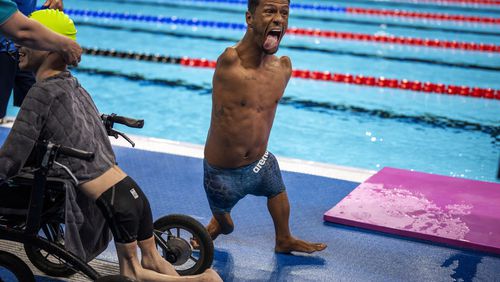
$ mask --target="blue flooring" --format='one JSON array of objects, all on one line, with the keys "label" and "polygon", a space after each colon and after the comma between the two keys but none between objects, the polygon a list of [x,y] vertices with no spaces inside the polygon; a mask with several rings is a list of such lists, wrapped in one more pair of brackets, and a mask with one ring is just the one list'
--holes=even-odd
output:
[{"label": "blue flooring", "polygon": [[[487,254],[454,248],[361,229],[323,222],[322,216],[324,212],[332,207],[356,187],[357,183],[296,173],[283,172],[283,177],[286,184],[291,206],[291,229],[295,236],[308,240],[328,243],[328,247],[325,251],[310,255],[279,255],[274,253],[274,228],[267,210],[265,198],[250,196],[240,201],[233,211],[235,230],[231,235],[219,237],[215,242],[215,254],[214,267],[226,281],[500,281],[500,257]],[[202,185],[202,160],[198,159],[119,147],[115,147],[118,162],[121,167],[138,182],[149,198],[155,218],[172,213],[183,213],[193,216],[204,224],[208,223],[211,215]],[[0,128],[0,140],[6,137],[7,130]],[[106,251],[112,253],[113,247]]]}]

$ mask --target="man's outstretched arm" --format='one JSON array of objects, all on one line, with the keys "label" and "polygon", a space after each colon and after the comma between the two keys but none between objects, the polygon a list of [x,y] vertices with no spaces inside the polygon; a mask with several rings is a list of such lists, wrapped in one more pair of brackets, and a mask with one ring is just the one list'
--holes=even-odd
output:
[{"label": "man's outstretched arm", "polygon": [[46,28],[38,22],[29,19],[21,13],[17,11],[8,19],[2,24],[0,24],[0,31],[8,37],[13,39],[14,43],[35,49],[57,52],[62,56],[67,64],[74,65],[76,66],[80,60],[82,51],[81,48],[75,41],[55,33]]}]

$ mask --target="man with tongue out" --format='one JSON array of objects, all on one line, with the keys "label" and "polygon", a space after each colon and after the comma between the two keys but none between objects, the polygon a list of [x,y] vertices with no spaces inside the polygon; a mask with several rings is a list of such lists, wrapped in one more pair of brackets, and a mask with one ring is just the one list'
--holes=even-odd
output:
[{"label": "man with tongue out", "polygon": [[289,227],[290,206],[276,158],[267,149],[268,141],[278,103],[283,94],[292,72],[291,62],[288,57],[278,57],[274,55],[287,28],[289,11],[289,0],[249,0],[246,15],[247,30],[242,40],[232,47],[227,48],[218,59],[213,81],[212,109],[211,122],[205,148],[204,171],[204,186],[213,216],[207,228],[214,240],[218,235],[232,233],[234,226],[230,212],[239,200],[249,194],[268,197],[267,206],[275,226],[275,251],[280,253],[301,252],[311,253],[325,249],[327,245],[320,243],[311,243],[292,237]]}]

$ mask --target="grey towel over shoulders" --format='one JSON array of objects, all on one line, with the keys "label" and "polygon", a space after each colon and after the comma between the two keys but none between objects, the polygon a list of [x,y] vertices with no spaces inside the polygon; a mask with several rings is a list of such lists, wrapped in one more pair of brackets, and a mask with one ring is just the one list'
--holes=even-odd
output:
[{"label": "grey towel over shoulders", "polygon": [[[91,180],[99,176],[111,167],[115,162],[115,156],[98,111],[89,94],[69,72],[63,72],[45,80],[35,83],[28,93],[23,103],[8,137],[0,150],[0,178],[5,179],[18,173],[28,158],[37,140],[46,140],[57,144],[95,153],[95,160],[91,162],[83,161],[78,159],[61,156],[57,161],[70,168],[81,183]],[[49,176],[65,178],[70,179],[62,169],[54,167]]]},{"label": "grey towel over shoulders", "polygon": [[[103,125],[98,111],[89,94],[70,73],[66,71],[37,83],[30,89],[22,105],[15,122],[5,142],[0,150],[0,179],[6,179],[17,174],[25,164],[37,140],[46,140],[58,144],[95,153],[95,158],[92,162],[88,162],[64,156],[58,157],[58,162],[68,167],[81,183],[94,179],[106,171],[115,164],[115,157],[106,131]],[[91,246],[100,239],[94,238],[97,234],[107,236],[103,241],[109,242],[109,232],[101,232],[105,229],[104,219],[94,203],[78,191],[73,185],[68,185],[66,196],[66,230],[69,236],[66,240],[67,246],[79,256],[90,260],[96,255],[91,249],[96,250],[103,246]],[[69,176],[60,168],[55,167],[49,172],[49,176],[70,180]]]},{"label": "grey towel over shoulders", "polygon": [[66,180],[65,183],[66,196],[65,203],[65,235],[64,240],[66,249],[84,260],[84,261],[89,262],[106,249],[112,237],[110,230],[101,212],[93,200],[87,197],[70,182]]}]

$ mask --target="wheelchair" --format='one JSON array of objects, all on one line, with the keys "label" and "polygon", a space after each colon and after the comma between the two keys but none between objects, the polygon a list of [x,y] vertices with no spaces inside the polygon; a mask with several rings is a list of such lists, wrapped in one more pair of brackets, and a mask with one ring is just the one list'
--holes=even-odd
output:
[{"label": "wheelchair", "polygon": [[[103,277],[85,261],[65,249],[64,243],[65,189],[68,181],[59,178],[47,177],[53,166],[58,166],[68,173],[77,185],[77,180],[68,168],[57,162],[58,156],[63,155],[88,161],[94,160],[94,153],[62,146],[45,141],[37,142],[32,154],[35,158],[34,165],[28,168],[24,168],[20,174],[11,178],[0,187],[0,240],[14,241],[23,244],[26,255],[35,267],[48,275],[58,277],[67,277],[77,272],[81,273],[94,281],[119,281],[119,276],[109,276]],[[172,214],[161,217],[154,222],[154,234],[156,245],[162,257],[171,263],[180,275],[200,274],[212,265],[214,252],[214,247],[210,236],[202,224],[190,216],[179,214]],[[1,250],[0,255],[0,281],[3,281],[1,267],[8,269],[20,281],[31,281],[32,271],[27,271],[17,256]],[[100,116],[109,136],[117,138],[121,136],[134,146],[134,142],[123,133],[113,129],[115,123],[121,124],[135,128],[143,128],[144,120],[137,120],[111,114]],[[197,246],[191,245],[194,239]]]}]

